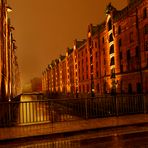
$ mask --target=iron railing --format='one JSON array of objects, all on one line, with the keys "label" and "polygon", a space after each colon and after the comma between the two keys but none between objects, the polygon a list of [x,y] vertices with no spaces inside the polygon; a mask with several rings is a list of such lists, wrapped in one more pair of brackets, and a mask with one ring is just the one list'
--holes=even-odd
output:
[{"label": "iron railing", "polygon": [[67,121],[86,119],[95,118],[100,118],[104,117],[117,116],[131,114],[136,114],[147,113],[148,111],[148,95],[124,95],[120,96],[116,95],[118,96],[106,96],[93,98],[69,99],[60,99],[38,100],[26,101],[20,102],[22,101],[1,102],[0,105],[0,126],[17,125],[31,124],[46,123],[51,123]]}]

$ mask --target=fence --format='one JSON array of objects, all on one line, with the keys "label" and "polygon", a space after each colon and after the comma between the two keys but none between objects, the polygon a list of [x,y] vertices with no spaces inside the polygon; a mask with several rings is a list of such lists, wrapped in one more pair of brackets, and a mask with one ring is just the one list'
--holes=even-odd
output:
[{"label": "fence", "polygon": [[117,116],[129,114],[134,114],[147,113],[148,111],[148,95],[124,95],[120,96],[106,96],[94,98],[70,99],[60,99],[38,100],[30,101],[18,102],[14,101],[8,102],[1,102],[0,105],[0,126],[17,125],[31,124],[46,123],[48,122],[51,123],[68,121],[77,120],[95,118],[100,118],[104,117]]}]

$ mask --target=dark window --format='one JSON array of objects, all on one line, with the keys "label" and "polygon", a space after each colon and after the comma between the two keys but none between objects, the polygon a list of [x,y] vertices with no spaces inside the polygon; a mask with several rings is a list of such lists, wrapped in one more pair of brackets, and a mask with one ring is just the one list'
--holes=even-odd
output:
[{"label": "dark window", "polygon": [[123,70],[123,65],[120,65],[120,71],[122,74]]},{"label": "dark window", "polygon": [[114,53],[114,45],[112,44],[110,48],[110,54]]},{"label": "dark window", "polygon": [[120,59],[122,59],[122,51],[120,51]]},{"label": "dark window", "polygon": [[112,28],[112,23],[111,18],[108,22],[108,30],[109,32]]},{"label": "dark window", "polygon": [[122,45],[122,41],[123,40],[119,39],[118,43],[119,49]]},{"label": "dark window", "polygon": [[83,84],[83,94],[85,91],[85,86]]},{"label": "dark window", "polygon": [[90,37],[89,39],[89,46],[91,46],[91,42],[92,44]]},{"label": "dark window", "polygon": [[93,44],[94,45],[92,40],[92,48],[94,47]]},{"label": "dark window", "polygon": [[90,54],[92,54],[92,48],[90,48]]},{"label": "dark window", "polygon": [[112,42],[113,41],[113,37],[112,32],[109,37],[109,42]]},{"label": "dark window", "polygon": [[99,75],[98,71],[97,70],[96,75],[97,79]]},{"label": "dark window", "polygon": [[130,43],[133,42],[133,38],[134,40],[133,36],[133,32],[130,32]]},{"label": "dark window", "polygon": [[118,35],[120,35],[121,31],[121,26],[118,26]]},{"label": "dark window", "polygon": [[137,93],[140,93],[138,94],[142,93],[141,83],[137,83]]},{"label": "dark window", "polygon": [[91,55],[90,59],[90,63],[94,62],[93,61],[93,57]]},{"label": "dark window", "polygon": [[147,8],[144,8],[143,11],[143,17],[144,19],[147,18]]},{"label": "dark window", "polygon": [[89,92],[89,85],[87,83],[87,92]]},{"label": "dark window", "polygon": [[93,80],[93,74],[91,74],[91,80]]},{"label": "dark window", "polygon": [[96,62],[96,70],[98,67],[98,62]]},{"label": "dark window", "polygon": [[128,93],[131,94],[132,94],[132,84],[130,82],[128,85]]},{"label": "dark window", "polygon": [[102,37],[102,42],[104,45],[104,37]]},{"label": "dark window", "polygon": [[81,84],[79,87],[79,91],[81,94]]},{"label": "dark window", "polygon": [[148,34],[148,25],[147,23],[144,27],[144,33],[147,34]]},{"label": "dark window", "polygon": [[111,78],[115,78],[115,68],[114,68],[112,69],[111,70]]},{"label": "dark window", "polygon": [[99,82],[97,85],[97,92],[99,92]]},{"label": "dark window", "polygon": [[95,48],[97,48],[97,42],[95,42]]},{"label": "dark window", "polygon": [[88,62],[88,58],[86,56],[86,62]]},{"label": "dark window", "polygon": [[83,50],[82,52],[82,58],[83,56]]},{"label": "dark window", "polygon": [[91,73],[93,73],[93,65],[91,65]]},{"label": "dark window", "polygon": [[87,72],[86,79],[88,79],[88,74]]},{"label": "dark window", "polygon": [[130,60],[131,56],[130,54],[130,50],[127,50],[127,60]]},{"label": "dark window", "polygon": [[111,58],[110,66],[115,65],[114,57]]},{"label": "dark window", "polygon": [[138,45],[135,49],[135,56],[138,57],[139,57],[139,49]]},{"label": "dark window", "polygon": [[98,52],[96,52],[96,59],[98,56]]}]

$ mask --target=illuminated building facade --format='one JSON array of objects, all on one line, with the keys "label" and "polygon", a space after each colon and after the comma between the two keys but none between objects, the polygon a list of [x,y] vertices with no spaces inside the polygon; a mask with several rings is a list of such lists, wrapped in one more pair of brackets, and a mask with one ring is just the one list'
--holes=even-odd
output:
[{"label": "illuminated building facade", "polygon": [[[94,27],[91,23],[88,27],[87,37],[85,40],[79,41],[75,40],[73,48],[66,50],[66,56],[63,60],[65,65],[63,67],[61,66],[60,71],[63,71],[64,76],[63,79],[64,83],[60,80],[61,84],[66,89],[61,89],[60,93],[69,93],[81,96],[95,96],[107,94],[119,94],[148,93],[148,0],[131,0],[127,7],[119,11],[114,7],[110,3],[106,9],[106,20],[102,23]],[[59,60],[58,64],[62,64],[62,60]],[[50,68],[53,70],[56,67],[54,66]],[[48,83],[46,80],[44,83]],[[42,91],[48,91],[45,89]],[[54,79],[51,80],[54,82]]]},{"label": "illuminated building facade", "polygon": [[10,20],[8,16],[9,16],[8,14],[12,11],[10,7],[7,4],[6,0],[1,0],[0,3],[0,43],[0,65],[0,101],[6,101],[10,100],[14,97],[19,93],[20,93],[20,79],[19,74],[20,76],[19,69],[16,54],[16,48],[15,41],[13,37],[13,32],[14,28],[11,25]]}]

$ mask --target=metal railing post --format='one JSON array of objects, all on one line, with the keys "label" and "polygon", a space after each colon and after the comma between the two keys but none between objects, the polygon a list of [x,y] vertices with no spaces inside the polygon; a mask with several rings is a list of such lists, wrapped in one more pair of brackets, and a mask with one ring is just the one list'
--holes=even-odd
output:
[{"label": "metal railing post", "polygon": [[118,100],[119,99],[115,94],[114,98],[116,102],[116,116],[120,115],[119,114],[119,109],[118,111],[119,106],[117,105],[119,105]]},{"label": "metal railing post", "polygon": [[145,96],[148,96],[143,94],[143,97],[144,101],[143,99],[144,105],[144,114],[148,113],[147,112],[147,100],[146,99],[147,97]]},{"label": "metal railing post", "polygon": [[87,104],[88,106],[87,98],[85,100],[85,119],[88,119],[88,107]]}]

